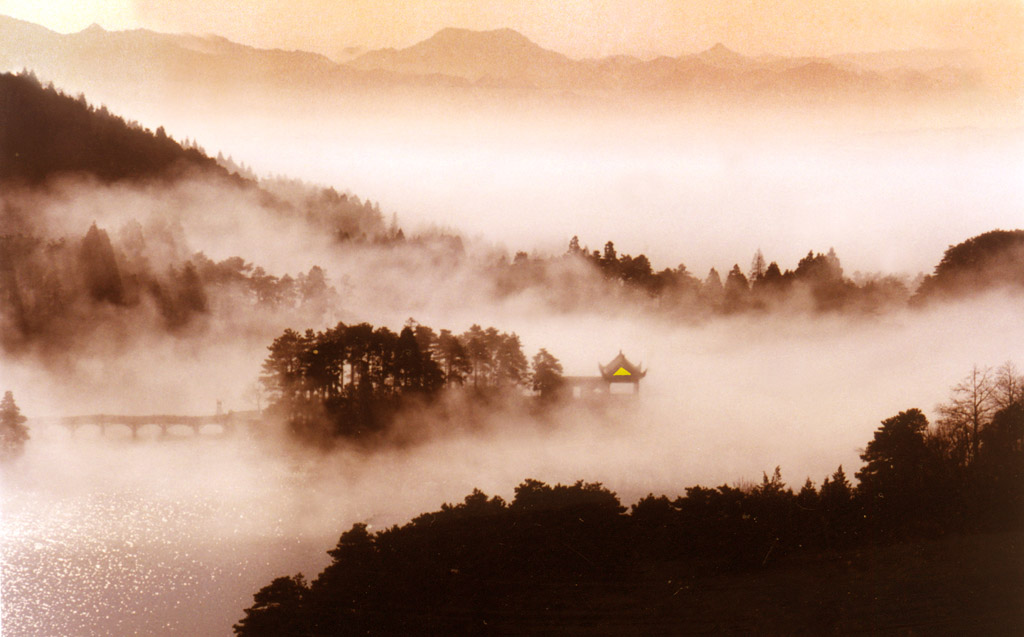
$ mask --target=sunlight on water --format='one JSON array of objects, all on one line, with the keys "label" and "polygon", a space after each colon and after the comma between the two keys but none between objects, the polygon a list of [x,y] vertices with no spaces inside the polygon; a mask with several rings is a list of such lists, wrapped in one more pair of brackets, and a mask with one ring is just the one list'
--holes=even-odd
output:
[{"label": "sunlight on water", "polygon": [[[297,534],[281,518],[271,519],[258,499],[258,488],[248,500],[211,480],[192,481],[173,467],[187,465],[196,454],[215,462],[208,442],[136,446],[115,441],[85,441],[79,452],[111,462],[113,454],[124,458],[134,475],[127,475],[125,466],[107,465],[111,480],[104,480],[96,472],[84,479],[92,484],[71,484],[60,490],[54,482],[4,486],[0,561],[2,565],[3,635],[227,635],[261,582],[283,571],[306,569],[314,573],[326,563],[327,536],[312,541]],[[139,471],[142,463],[154,463],[152,474]],[[165,482],[176,480],[190,482],[185,489]],[[132,477],[139,481],[136,487],[129,486]]]}]

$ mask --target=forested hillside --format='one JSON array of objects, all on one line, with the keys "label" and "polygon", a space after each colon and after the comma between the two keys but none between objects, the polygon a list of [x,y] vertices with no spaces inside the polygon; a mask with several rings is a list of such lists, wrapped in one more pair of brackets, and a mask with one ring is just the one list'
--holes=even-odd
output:
[{"label": "forested hillside", "polygon": [[[264,186],[229,172],[194,145],[185,149],[159,128],[155,133],[51,87],[43,87],[31,72],[0,75],[0,234],[0,351],[13,355],[33,353],[47,357],[88,345],[100,333],[116,342],[145,333],[190,334],[192,326],[202,331],[210,319],[254,317],[289,312],[316,322],[337,305],[338,297],[320,266],[293,275],[269,273],[245,255],[215,261],[190,246],[183,218],[189,191],[204,193],[204,209],[187,212],[214,220],[226,210],[247,210],[342,241],[369,241],[401,230],[385,228],[379,207],[331,189],[319,189],[300,182],[270,181]],[[88,198],[101,208],[116,207],[114,228],[93,223],[83,232],[72,231],[79,219],[55,217],[47,212],[50,207],[78,216],[81,206],[73,203]],[[274,323],[258,330],[278,331]]]},{"label": "forested hillside", "polygon": [[932,275],[925,278],[917,292],[915,301],[925,301],[973,294],[991,288],[1003,288],[1018,292],[1024,290],[1024,230],[994,230],[969,239],[947,249]]},{"label": "forested hillside", "polygon": [[227,177],[228,173],[213,160],[194,149],[184,149],[160,128],[154,133],[107,111],[105,107],[94,107],[81,95],[73,99],[51,87],[43,88],[33,74],[0,74],[0,145],[5,160],[0,163],[0,181],[23,181],[38,184],[56,175],[71,173],[85,174],[103,181],[134,180],[146,178],[171,178],[193,171]]}]

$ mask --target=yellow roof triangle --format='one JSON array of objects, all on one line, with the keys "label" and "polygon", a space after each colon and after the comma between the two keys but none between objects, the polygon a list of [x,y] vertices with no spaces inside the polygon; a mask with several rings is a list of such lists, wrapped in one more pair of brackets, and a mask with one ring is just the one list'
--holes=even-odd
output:
[{"label": "yellow roof triangle", "polygon": [[620,366],[613,374],[613,376],[631,376],[632,374],[627,370],[623,367]]}]

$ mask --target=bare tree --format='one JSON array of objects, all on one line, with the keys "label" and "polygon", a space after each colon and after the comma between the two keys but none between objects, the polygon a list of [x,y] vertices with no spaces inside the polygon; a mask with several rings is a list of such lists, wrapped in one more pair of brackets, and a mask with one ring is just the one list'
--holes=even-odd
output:
[{"label": "bare tree", "polygon": [[752,260],[749,272],[749,277],[751,284],[752,284],[764,277],[767,269],[767,263],[759,247]]},{"label": "bare tree", "polygon": [[979,433],[991,420],[992,415],[998,410],[996,382],[990,368],[974,365],[970,373],[962,381],[952,388],[949,402],[939,405],[938,437],[944,442],[952,459],[956,460],[963,466],[967,466],[976,458],[979,446]]},{"label": "bare tree", "polygon": [[1011,360],[1007,361],[993,373],[994,392],[993,399],[997,410],[1001,410],[1024,401],[1024,378]]},{"label": "bare tree", "polygon": [[265,390],[262,383],[258,380],[256,380],[246,387],[243,397],[246,401],[255,404],[257,413],[262,415],[262,405],[265,394]]}]

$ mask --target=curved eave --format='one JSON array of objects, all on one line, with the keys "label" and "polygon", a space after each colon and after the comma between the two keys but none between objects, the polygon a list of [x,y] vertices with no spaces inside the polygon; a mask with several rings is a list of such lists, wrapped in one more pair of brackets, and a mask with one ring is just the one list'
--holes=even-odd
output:
[{"label": "curved eave", "polygon": [[618,376],[601,369],[602,377],[606,382],[615,383],[626,383],[637,382],[646,376],[648,370],[639,371],[626,376],[622,375]]}]

